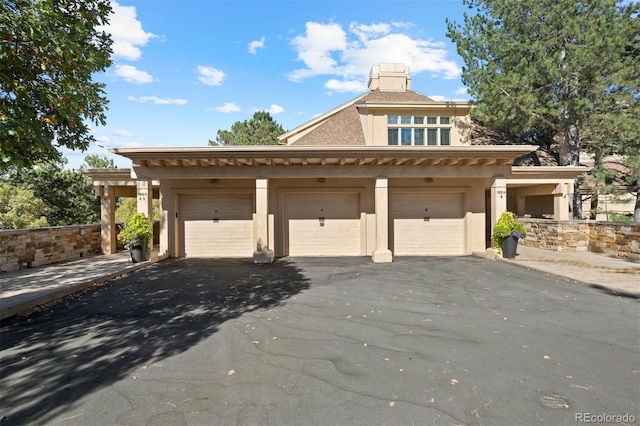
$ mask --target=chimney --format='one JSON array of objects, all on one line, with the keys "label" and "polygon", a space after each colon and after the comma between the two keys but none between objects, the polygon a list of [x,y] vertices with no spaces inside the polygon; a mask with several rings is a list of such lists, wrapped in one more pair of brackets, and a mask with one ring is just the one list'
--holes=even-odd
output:
[{"label": "chimney", "polygon": [[370,90],[391,91],[402,92],[411,90],[411,78],[408,66],[401,64],[380,64],[372,67],[370,72],[368,85]]}]

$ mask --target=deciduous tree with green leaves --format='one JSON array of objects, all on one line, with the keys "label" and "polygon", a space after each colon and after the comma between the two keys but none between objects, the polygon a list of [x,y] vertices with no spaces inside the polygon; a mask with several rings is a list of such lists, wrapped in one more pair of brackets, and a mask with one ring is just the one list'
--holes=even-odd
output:
[{"label": "deciduous tree with green leaves", "polygon": [[5,182],[0,182],[0,229],[18,229],[44,227],[49,226],[45,216],[46,210],[46,205],[41,199],[37,198],[31,190],[13,186]]},{"label": "deciduous tree with green leaves", "polygon": [[278,144],[278,137],[284,133],[283,127],[274,120],[268,112],[264,111],[259,111],[253,114],[252,120],[239,121],[233,124],[230,131],[226,130],[218,130],[215,142],[209,139],[209,145],[217,146],[238,145],[274,145]]},{"label": "deciduous tree with green leaves", "polygon": [[83,163],[80,168],[85,169],[112,169],[117,168],[113,159],[111,159],[105,156],[101,156],[97,154],[93,154],[85,156]]},{"label": "deciduous tree with green leaves", "polygon": [[35,197],[43,201],[46,207],[44,213],[50,226],[78,225],[99,223],[100,213],[99,201],[95,199],[93,184],[89,178],[73,170],[64,169],[64,162],[56,163],[41,164],[32,168],[15,168],[10,172],[5,174],[4,181],[18,189],[25,189],[31,191]]},{"label": "deciduous tree with green leaves", "polygon": [[40,162],[61,160],[61,155],[57,147],[85,150],[94,139],[89,130],[90,123],[105,124],[106,100],[103,83],[93,82],[93,74],[102,71],[110,65],[111,37],[100,28],[107,24],[111,8],[109,0],[1,0],[0,8],[0,172],[12,166],[28,167]]},{"label": "deciduous tree with green leaves", "polygon": [[[620,88],[628,88],[630,93],[638,94],[637,82],[627,81],[638,68],[628,57],[629,41],[638,38],[638,3],[609,0],[577,1],[533,0],[522,2],[507,0],[463,0],[468,7],[475,10],[474,14],[465,14],[463,24],[447,20],[448,35],[456,44],[457,50],[464,61],[462,79],[477,104],[475,112],[489,127],[521,134],[549,134],[557,141],[560,165],[579,165],[581,131],[597,110],[604,111],[604,104],[608,104],[607,114],[616,114],[628,105],[611,101],[614,92]],[[576,219],[582,217],[578,177],[573,202],[573,214]]]}]

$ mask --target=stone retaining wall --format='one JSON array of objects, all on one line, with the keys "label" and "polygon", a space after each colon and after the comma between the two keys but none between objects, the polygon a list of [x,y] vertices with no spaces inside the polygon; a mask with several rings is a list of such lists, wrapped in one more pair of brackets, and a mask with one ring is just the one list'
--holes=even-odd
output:
[{"label": "stone retaining wall", "polygon": [[83,225],[81,226],[70,226],[43,228],[11,230],[0,230],[0,273],[77,259],[86,256],[101,253],[101,240],[100,225]]},{"label": "stone retaining wall", "polygon": [[640,223],[632,223],[591,221],[559,221],[553,220],[524,218],[523,220],[527,234],[522,243],[527,246],[557,251],[588,251],[604,254],[608,256],[640,259]]}]

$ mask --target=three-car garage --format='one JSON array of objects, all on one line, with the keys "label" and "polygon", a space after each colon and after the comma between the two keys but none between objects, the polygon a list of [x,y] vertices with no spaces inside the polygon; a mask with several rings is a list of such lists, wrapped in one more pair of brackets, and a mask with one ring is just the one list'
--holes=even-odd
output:
[{"label": "three-car garage", "polygon": [[[354,187],[274,187],[270,197],[271,232],[274,234],[270,243],[277,256],[369,256],[375,248],[376,227],[372,184]],[[394,255],[404,256],[417,255],[467,255],[466,233],[467,223],[466,219],[468,188],[440,188],[392,187],[388,196],[388,224],[389,248]],[[251,257],[256,249],[254,219],[256,212],[255,191],[250,188],[226,189],[210,192],[177,194],[177,231],[180,255],[187,257]]]}]

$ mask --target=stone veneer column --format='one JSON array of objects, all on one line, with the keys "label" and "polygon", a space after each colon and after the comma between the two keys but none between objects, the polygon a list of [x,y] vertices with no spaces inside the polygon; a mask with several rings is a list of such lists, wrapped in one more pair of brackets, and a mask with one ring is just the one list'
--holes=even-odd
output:
[{"label": "stone veneer column", "polygon": [[101,249],[103,254],[113,254],[117,252],[116,233],[115,212],[116,208],[115,203],[115,189],[108,186],[100,186],[95,189],[97,189],[101,207]]},{"label": "stone veneer column", "polygon": [[507,196],[506,179],[502,176],[496,176],[491,188],[491,234],[499,218],[507,209]]},{"label": "stone veneer column", "polygon": [[376,248],[372,257],[373,262],[378,263],[385,263],[392,262],[392,254],[388,247],[388,242],[389,238],[388,231],[388,213],[389,209],[388,202],[388,178],[385,176],[376,177],[375,190],[375,206],[376,228]]},{"label": "stone veneer column", "polygon": [[253,263],[260,264],[268,264],[273,262],[274,258],[273,250],[269,250],[268,219],[268,178],[256,178],[256,193],[255,197],[256,207],[256,213],[254,219],[254,231],[256,250],[253,254]]}]

